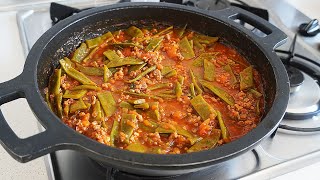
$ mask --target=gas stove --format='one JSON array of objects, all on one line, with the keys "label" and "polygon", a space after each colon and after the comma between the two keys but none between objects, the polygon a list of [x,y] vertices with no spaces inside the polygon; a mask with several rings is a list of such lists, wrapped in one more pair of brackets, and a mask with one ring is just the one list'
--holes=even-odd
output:
[{"label": "gas stove", "polygon": [[[211,10],[216,10],[232,5],[240,6],[251,10],[262,17],[268,18],[271,23],[278,27],[288,35],[288,40],[286,44],[275,50],[287,68],[290,77],[291,93],[286,115],[278,129],[268,138],[261,143],[253,150],[235,158],[203,171],[178,176],[161,178],[162,179],[236,179],[240,178],[249,179],[269,179],[301,168],[319,161],[320,159],[320,143],[315,143],[320,141],[320,105],[320,91],[318,79],[320,78],[320,52],[318,48],[319,44],[318,37],[305,37],[296,34],[300,24],[309,22],[312,20],[282,0],[275,2],[271,0],[260,1],[250,0],[229,2],[225,1],[200,0],[178,1],[171,0],[171,2],[178,3],[182,3],[200,8]],[[133,175],[124,173],[110,167],[106,169],[101,167],[98,163],[77,152],[68,150],[65,150],[50,154],[47,158],[47,163],[49,170],[53,172],[50,179],[76,179],[80,180],[85,179],[158,179],[151,177],[137,177]],[[16,16],[19,28],[20,36],[26,57],[34,42],[46,31],[54,24],[50,18],[50,9],[48,3],[36,5],[20,7]],[[74,13],[81,9],[110,4],[119,2],[115,0],[109,0],[107,1],[81,1],[81,3],[76,3],[72,1],[62,1],[67,5],[77,8]],[[269,9],[266,15],[266,11],[258,8]],[[56,21],[60,19],[52,19]]]}]

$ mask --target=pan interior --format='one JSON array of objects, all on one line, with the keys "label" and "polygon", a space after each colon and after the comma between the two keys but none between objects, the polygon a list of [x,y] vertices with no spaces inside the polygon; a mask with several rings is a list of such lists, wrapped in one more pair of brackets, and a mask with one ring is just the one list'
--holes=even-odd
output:
[{"label": "pan interior", "polygon": [[49,78],[55,68],[59,66],[58,60],[72,53],[83,41],[98,36],[109,31],[113,31],[127,28],[131,25],[135,25],[139,27],[144,26],[150,26],[151,23],[158,22],[181,27],[187,24],[190,29],[207,35],[220,37],[225,43],[233,47],[245,57],[259,72],[263,78],[263,82],[264,86],[266,103],[265,112],[268,112],[274,99],[276,91],[276,84],[272,66],[267,58],[260,48],[247,36],[242,32],[233,28],[229,25],[223,22],[208,16],[194,12],[179,9],[155,8],[149,8],[139,7],[105,10],[85,16],[78,20],[66,26],[57,33],[52,35],[51,40],[42,51],[40,59],[37,66],[37,81],[40,92],[44,98],[44,89],[47,87]]}]

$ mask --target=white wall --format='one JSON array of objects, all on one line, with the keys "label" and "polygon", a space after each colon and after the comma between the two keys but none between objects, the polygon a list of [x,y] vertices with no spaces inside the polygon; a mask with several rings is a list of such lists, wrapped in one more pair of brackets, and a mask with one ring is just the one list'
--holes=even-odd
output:
[{"label": "white wall", "polygon": [[[320,22],[320,0],[285,0],[289,3],[298,9],[306,15],[312,19],[318,19]],[[276,1],[275,2],[276,4]]]}]

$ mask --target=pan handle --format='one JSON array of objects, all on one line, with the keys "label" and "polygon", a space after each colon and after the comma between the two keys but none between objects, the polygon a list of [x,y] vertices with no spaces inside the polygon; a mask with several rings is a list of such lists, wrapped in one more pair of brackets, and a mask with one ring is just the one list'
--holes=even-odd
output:
[{"label": "pan handle", "polygon": [[[222,16],[221,17],[225,18],[226,21],[240,29],[247,32],[251,33],[256,40],[261,41],[262,41],[264,46],[274,49],[280,46],[285,43],[287,39],[287,35],[279,29],[264,19],[258,16],[240,8],[236,7],[231,7],[217,11],[211,12],[213,13],[217,13]],[[262,32],[258,33],[262,35],[263,36],[259,36],[255,34],[250,30],[243,26],[240,22],[244,22],[249,24]]]},{"label": "pan handle", "polygon": [[[11,156],[20,162],[26,162],[49,153],[56,150],[60,149],[59,146],[61,143],[61,139],[57,138],[52,138],[56,136],[53,130],[48,129],[43,132],[27,138],[23,139],[19,138],[10,127],[4,117],[0,108],[0,143]],[[0,105],[4,104],[11,101],[21,98],[25,98],[25,93],[31,85],[28,85],[23,79],[22,74],[15,78],[6,82],[0,84]]]}]

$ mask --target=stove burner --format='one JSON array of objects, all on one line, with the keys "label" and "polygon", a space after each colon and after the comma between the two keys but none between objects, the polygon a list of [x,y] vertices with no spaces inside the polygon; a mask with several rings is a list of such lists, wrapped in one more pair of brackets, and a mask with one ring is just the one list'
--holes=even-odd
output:
[{"label": "stove burner", "polygon": [[304,77],[301,71],[296,68],[295,68],[291,66],[286,66],[286,69],[289,77],[290,85],[290,93],[292,93],[297,92],[300,88],[304,80]]},{"label": "stove burner", "polygon": [[303,77],[304,75],[304,83],[299,86],[300,90],[297,92],[290,94],[290,97],[288,107],[287,106],[285,117],[288,119],[303,119],[310,118],[320,112],[320,88],[318,84],[308,75],[300,72]]},{"label": "stove burner", "polygon": [[[320,64],[316,61],[295,53],[295,47],[297,36],[296,34],[290,47],[289,51],[275,50],[286,67],[290,81],[290,97],[288,106],[285,114],[285,118],[290,120],[301,120],[311,118],[316,115],[320,113],[320,88],[319,84],[320,74]],[[312,128],[305,128],[293,127],[286,125],[280,124],[279,128],[293,131],[306,132],[311,132],[320,131],[320,127]]]}]

